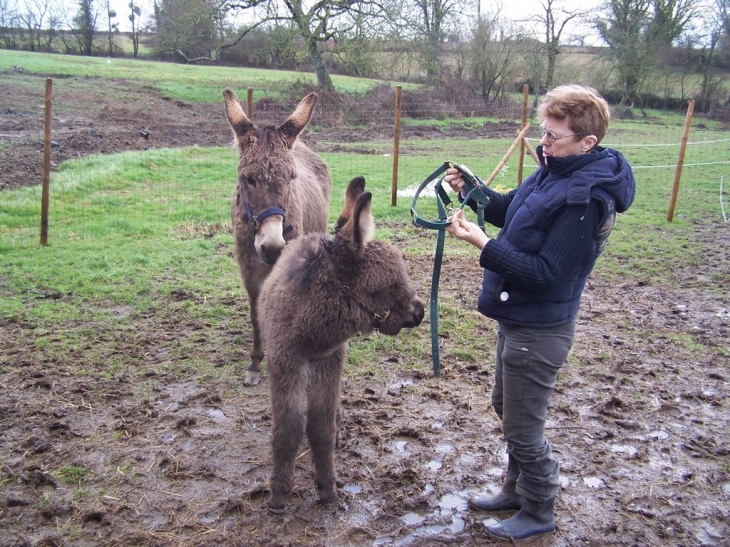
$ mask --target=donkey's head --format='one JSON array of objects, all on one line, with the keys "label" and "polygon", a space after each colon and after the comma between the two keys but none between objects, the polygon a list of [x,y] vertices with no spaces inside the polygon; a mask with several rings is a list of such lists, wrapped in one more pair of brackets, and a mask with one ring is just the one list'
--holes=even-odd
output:
[{"label": "donkey's head", "polygon": [[374,221],[371,211],[372,194],[364,191],[365,181],[363,177],[357,177],[350,182],[346,191],[345,204],[336,225],[335,246],[340,254],[339,267],[350,291],[355,300],[371,316],[372,328],[385,334],[396,335],[403,327],[410,328],[420,325],[424,316],[424,307],[410,285],[404,258],[400,250],[389,242],[373,239]]},{"label": "donkey's head", "polygon": [[234,134],[234,146],[238,148],[240,155],[238,170],[239,193],[238,200],[239,213],[254,233],[254,244],[258,255],[266,264],[274,264],[285,245],[285,234],[296,229],[287,222],[287,213],[292,195],[291,184],[297,175],[295,162],[291,152],[300,133],[310,120],[318,96],[313,92],[304,97],[289,118],[279,126],[270,125],[258,127],[250,121],[233,91],[226,89],[223,93],[227,118]]}]

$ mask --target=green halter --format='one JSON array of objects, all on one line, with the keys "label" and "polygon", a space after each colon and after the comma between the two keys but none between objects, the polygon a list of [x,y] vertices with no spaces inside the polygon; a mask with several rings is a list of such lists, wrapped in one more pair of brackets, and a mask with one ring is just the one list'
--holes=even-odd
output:
[{"label": "green halter", "polygon": [[455,168],[460,172],[464,182],[463,187],[467,194],[460,206],[462,210],[470,199],[475,201],[477,206],[478,226],[484,230],[484,209],[491,202],[484,192],[486,185],[465,166],[447,161],[426,178],[417,190],[412,201],[410,209],[413,225],[438,230],[437,244],[434,262],[430,302],[431,339],[434,376],[440,376],[440,368],[438,334],[438,305],[437,298],[445,236],[445,229],[452,223],[448,221],[447,208],[453,203],[442,186],[443,178],[442,176],[435,185],[436,201],[439,215],[439,219],[430,221],[419,217],[415,209],[418,198],[423,189],[445,172],[448,168]]}]

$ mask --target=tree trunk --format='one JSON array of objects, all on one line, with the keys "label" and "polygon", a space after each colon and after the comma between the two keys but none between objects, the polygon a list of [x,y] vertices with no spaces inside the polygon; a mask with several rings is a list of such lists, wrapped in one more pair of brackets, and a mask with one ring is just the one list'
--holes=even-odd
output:
[{"label": "tree trunk", "polygon": [[322,55],[322,52],[318,49],[316,40],[311,39],[308,43],[307,49],[309,58],[317,78],[317,82],[319,87],[330,91],[334,91],[334,87],[329,73]]}]

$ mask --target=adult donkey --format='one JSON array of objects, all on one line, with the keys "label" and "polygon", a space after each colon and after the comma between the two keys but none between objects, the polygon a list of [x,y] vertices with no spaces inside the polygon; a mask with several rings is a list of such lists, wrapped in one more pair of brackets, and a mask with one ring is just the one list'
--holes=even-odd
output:
[{"label": "adult donkey", "polygon": [[292,486],[295,461],[305,429],[315,468],[314,478],[321,502],[333,502],[337,500],[334,452],[340,404],[340,383],[350,337],[375,331],[395,336],[402,329],[418,326],[424,317],[424,308],[410,284],[403,255],[400,250],[388,242],[373,239],[374,221],[371,212],[371,193],[364,192],[365,178],[357,177],[350,182],[346,192],[345,205],[336,225],[334,239],[320,234],[307,234],[288,245],[264,283],[259,304],[262,332],[267,355],[272,412],[272,441],[273,465],[269,506],[275,509],[284,507]]},{"label": "adult donkey", "polygon": [[264,357],[259,324],[258,300],[262,285],[288,241],[311,232],[324,232],[327,226],[332,180],[326,163],[297,138],[310,120],[318,97],[314,92],[305,96],[287,120],[279,126],[267,125],[259,127],[250,121],[233,91],[226,89],[223,93],[227,118],[234,135],[234,146],[239,149],[238,182],[231,200],[231,212],[234,240],[234,252],[248,297],[253,333],[251,360],[245,379],[246,384],[257,384],[260,378],[261,362]]}]

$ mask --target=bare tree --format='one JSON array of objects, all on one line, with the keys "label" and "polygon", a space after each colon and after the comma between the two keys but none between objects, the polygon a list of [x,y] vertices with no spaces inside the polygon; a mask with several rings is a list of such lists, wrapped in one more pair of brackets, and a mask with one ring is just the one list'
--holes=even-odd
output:
[{"label": "bare tree", "polygon": [[558,55],[560,54],[560,44],[561,38],[568,24],[575,19],[584,17],[586,13],[585,10],[576,8],[572,9],[567,9],[561,6],[562,0],[541,0],[542,12],[539,16],[532,18],[541,25],[544,32],[545,53],[547,58],[547,62],[545,74],[545,88],[549,89],[553,87],[554,83],[554,78]]},{"label": "bare tree", "polygon": [[130,12],[128,16],[131,24],[133,51],[133,57],[137,59],[139,51],[140,35],[141,13],[141,8],[132,0],[128,5]]},{"label": "bare tree", "polygon": [[467,63],[472,80],[476,83],[481,97],[486,100],[493,96],[499,95],[504,92],[508,77],[512,75],[520,53],[520,38],[508,34],[505,28],[506,24],[502,18],[500,11],[484,15],[480,15],[473,29]]},{"label": "bare tree", "polygon": [[713,114],[718,104],[728,101],[727,93],[724,89],[726,78],[721,75],[718,62],[720,41],[727,27],[727,12],[723,13],[721,6],[717,6],[698,16],[698,22],[691,31],[686,33],[684,37],[689,46],[694,46],[698,59],[695,67],[702,76],[699,92],[695,98],[697,111]]},{"label": "bare tree", "polygon": [[117,17],[116,11],[111,8],[111,0],[105,0],[105,9],[107,17],[108,56],[113,57],[113,37],[114,33],[119,31],[119,23],[112,20]]},{"label": "bare tree", "polygon": [[215,0],[162,0],[159,4],[155,3],[155,16],[157,27],[156,47],[159,53],[176,56],[187,61],[210,60],[216,60],[221,40],[219,34],[220,23],[224,16],[221,5]]},{"label": "bare tree", "polygon": [[355,24],[355,18],[369,17],[373,25],[377,21],[385,22],[392,20],[391,12],[397,4],[394,0],[322,0],[306,4],[301,0],[283,0],[281,7],[276,0],[235,0],[225,6],[226,11],[231,14],[252,13],[250,17],[254,22],[242,28],[235,39],[220,48],[233,47],[249,33],[255,29],[269,25],[292,23],[302,41],[309,60],[317,78],[318,85],[324,89],[333,90],[333,84],[325,61],[324,52],[332,49],[347,29],[351,29]]},{"label": "bare tree", "polygon": [[41,40],[43,32],[43,21],[49,9],[48,0],[24,0],[23,4],[19,8],[18,15],[19,19],[27,30],[28,38],[28,44],[30,51],[41,50]]},{"label": "bare tree", "polygon": [[720,45],[721,49],[726,55],[730,56],[730,0],[715,0],[715,4],[714,7],[716,11],[718,20],[720,21],[722,28],[722,33]]},{"label": "bare tree", "polygon": [[10,49],[12,50],[21,48],[20,41],[20,34],[18,30],[21,24],[17,9],[17,4],[11,4],[11,0],[0,0],[0,37],[5,49]]},{"label": "bare tree", "polygon": [[72,32],[78,41],[79,49],[82,55],[92,56],[93,50],[93,41],[96,30],[98,14],[94,5],[94,0],[79,0],[78,5],[78,10],[73,19],[73,25]]},{"label": "bare tree", "polygon": [[608,44],[609,48],[604,55],[612,61],[618,73],[623,90],[622,104],[632,104],[639,103],[638,91],[652,67],[656,62],[656,53],[648,39],[647,29],[651,18],[651,0],[609,0],[605,15],[595,24],[602,39]]},{"label": "bare tree", "polygon": [[409,0],[404,6],[405,24],[415,31],[415,38],[420,45],[418,49],[421,54],[421,64],[425,67],[427,78],[432,79],[438,74],[441,53],[449,22],[454,21],[464,12],[463,3],[456,0]]}]

